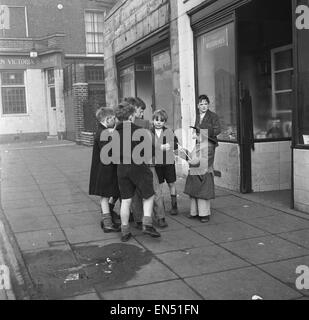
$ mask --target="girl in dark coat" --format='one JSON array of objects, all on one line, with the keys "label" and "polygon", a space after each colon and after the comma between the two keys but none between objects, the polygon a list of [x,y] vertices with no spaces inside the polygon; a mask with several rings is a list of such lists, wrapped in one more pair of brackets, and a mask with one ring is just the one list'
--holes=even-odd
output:
[{"label": "girl in dark coat", "polygon": [[114,130],[115,124],[115,119],[114,110],[111,108],[100,108],[96,114],[97,119],[99,122],[98,129],[95,135],[94,142],[90,175],[89,191],[89,195],[101,196],[101,206],[103,217],[101,225],[105,233],[114,232],[118,232],[120,231],[119,227],[114,224],[112,220],[111,211],[109,200],[111,197],[115,198],[119,198],[119,191],[117,179],[117,165],[112,164],[102,164],[100,156],[101,150],[109,141],[101,141],[101,135],[106,129],[108,134]]}]

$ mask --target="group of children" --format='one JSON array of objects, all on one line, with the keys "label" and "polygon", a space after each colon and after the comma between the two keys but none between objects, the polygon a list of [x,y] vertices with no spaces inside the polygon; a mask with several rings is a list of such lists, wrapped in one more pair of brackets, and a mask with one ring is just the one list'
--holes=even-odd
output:
[{"label": "group of children", "polygon": [[[176,171],[174,154],[178,152],[179,156],[183,155],[189,163],[190,169],[186,184],[185,192],[191,197],[191,210],[189,218],[201,217],[201,222],[206,222],[210,214],[209,200],[214,198],[213,174],[211,170],[212,164],[207,163],[205,168],[201,167],[200,157],[204,153],[202,140],[197,129],[196,136],[197,143],[194,151],[190,156],[187,152],[183,153],[178,150],[178,141],[171,129],[166,126],[168,118],[166,111],[162,109],[153,112],[153,122],[152,127],[148,121],[143,119],[143,113],[146,108],[145,102],[138,98],[127,98],[115,108],[101,108],[97,111],[96,116],[99,123],[94,142],[90,178],[89,195],[101,196],[101,203],[102,219],[101,226],[105,233],[121,231],[121,241],[128,242],[132,236],[129,226],[132,214],[137,227],[145,234],[158,239],[161,235],[153,225],[154,221],[159,228],[167,228],[163,198],[162,185],[167,182],[171,193],[172,215],[178,215],[176,188]],[[119,145],[119,161],[115,163],[104,164],[101,160],[101,149],[113,140],[113,134],[117,134],[117,141]],[[141,143],[152,148],[151,159],[146,159],[141,163],[134,160],[134,150]],[[136,141],[136,134],[142,127],[148,133],[142,137],[142,141]],[[115,202],[119,199],[120,203],[120,218],[114,211]],[[102,139],[102,133],[106,133],[111,139]],[[207,149],[209,159],[209,149],[212,153],[216,145]],[[210,192],[200,192],[204,188],[212,189]],[[201,129],[201,123],[196,125]]]}]

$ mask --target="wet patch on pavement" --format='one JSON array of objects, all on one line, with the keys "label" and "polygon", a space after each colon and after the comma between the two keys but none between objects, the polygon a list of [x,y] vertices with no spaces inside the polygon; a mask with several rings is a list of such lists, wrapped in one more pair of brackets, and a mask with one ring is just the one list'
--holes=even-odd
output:
[{"label": "wet patch on pavement", "polygon": [[73,247],[74,253],[67,247],[45,250],[36,252],[24,253],[24,258],[34,284],[35,292],[33,299],[61,299],[87,293],[93,290],[94,285],[99,284],[101,288],[108,290],[116,286],[120,286],[135,277],[136,273],[144,266],[152,262],[153,256],[151,252],[143,249],[134,245],[116,243],[103,246],[94,245],[84,246],[77,246]]}]

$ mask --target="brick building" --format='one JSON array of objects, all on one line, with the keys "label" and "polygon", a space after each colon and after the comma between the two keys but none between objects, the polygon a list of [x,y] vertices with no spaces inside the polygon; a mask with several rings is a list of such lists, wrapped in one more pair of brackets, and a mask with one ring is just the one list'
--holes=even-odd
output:
[{"label": "brick building", "polygon": [[275,191],[284,193],[291,201],[291,206],[309,213],[309,168],[308,65],[309,41],[308,20],[309,4],[307,0],[135,0],[119,0],[107,16],[105,23],[104,50],[106,89],[106,103],[114,106],[123,96],[136,95],[144,99],[148,106],[146,117],[150,118],[151,111],[159,107],[167,109],[169,116],[169,125],[178,131],[178,136],[185,147],[192,148],[192,140],[189,126],[194,124],[196,115],[196,97],[203,93],[209,94],[212,109],[219,115],[223,129],[216,155],[215,167],[222,172],[222,177],[216,180],[217,185],[245,193]]},{"label": "brick building", "polygon": [[3,0],[0,6],[0,135],[0,142],[7,141],[52,137],[64,138],[80,141],[80,132],[85,129],[91,130],[93,126],[93,112],[84,101],[90,100],[92,105],[105,104],[103,54],[103,40],[104,16],[114,4],[115,0],[44,0],[40,1],[32,0]]}]

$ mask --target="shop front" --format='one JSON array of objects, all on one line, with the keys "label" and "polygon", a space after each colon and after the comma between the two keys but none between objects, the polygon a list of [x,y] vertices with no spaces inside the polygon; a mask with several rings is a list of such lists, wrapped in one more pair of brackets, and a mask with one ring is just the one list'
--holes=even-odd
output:
[{"label": "shop front", "polygon": [[137,50],[136,47],[119,54],[116,59],[117,65],[119,84],[119,101],[126,97],[139,97],[146,103],[146,109],[144,113],[144,118],[151,121],[153,111],[156,109],[164,108],[168,115],[168,124],[171,128],[175,127],[174,119],[175,113],[173,103],[173,87],[172,70],[170,46],[167,28],[164,31],[139,45]]},{"label": "shop front", "polygon": [[210,96],[212,108],[219,116],[222,124],[222,132],[219,137],[220,143],[216,156],[216,169],[222,171],[222,177],[216,181],[217,185],[244,193],[269,191],[290,190],[293,186],[292,140],[293,136],[293,127],[297,127],[294,118],[296,107],[295,73],[297,73],[295,63],[295,40],[293,34],[295,24],[293,18],[294,7],[291,0],[251,0],[234,1],[204,1],[187,11],[193,36],[195,97],[204,93]]},{"label": "shop front", "polygon": [[20,140],[45,139],[49,136],[57,137],[62,136],[65,130],[65,119],[64,114],[63,91],[62,53],[54,53],[32,58],[24,54],[8,54],[0,56],[0,130],[0,142],[8,142]]}]

